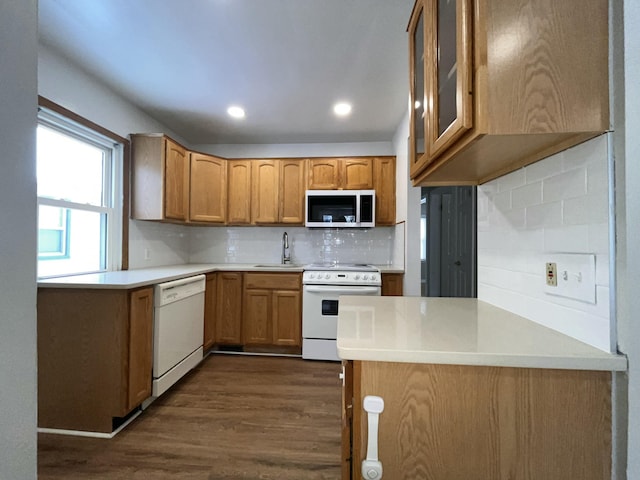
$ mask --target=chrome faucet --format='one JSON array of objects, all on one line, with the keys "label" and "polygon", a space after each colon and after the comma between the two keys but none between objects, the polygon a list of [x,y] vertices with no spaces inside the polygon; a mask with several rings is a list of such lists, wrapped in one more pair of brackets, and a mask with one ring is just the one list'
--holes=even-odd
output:
[{"label": "chrome faucet", "polygon": [[290,264],[291,260],[289,248],[289,243],[287,231],[283,233],[282,242],[282,252],[281,263],[284,264]]}]

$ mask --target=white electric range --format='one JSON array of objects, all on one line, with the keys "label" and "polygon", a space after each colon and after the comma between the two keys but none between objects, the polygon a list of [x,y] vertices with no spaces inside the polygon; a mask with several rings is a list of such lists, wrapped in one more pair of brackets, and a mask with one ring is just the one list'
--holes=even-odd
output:
[{"label": "white electric range", "polygon": [[338,356],[336,343],[337,335],[337,320],[340,295],[368,295],[379,296],[381,292],[381,276],[379,271],[376,267],[365,264],[348,264],[332,263],[306,265],[303,275],[302,358],[307,359],[340,361]]}]

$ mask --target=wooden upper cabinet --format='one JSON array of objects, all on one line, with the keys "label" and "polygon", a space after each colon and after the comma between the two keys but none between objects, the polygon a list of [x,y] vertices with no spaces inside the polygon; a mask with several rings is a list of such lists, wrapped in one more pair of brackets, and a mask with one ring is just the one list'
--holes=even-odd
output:
[{"label": "wooden upper cabinet", "polygon": [[346,189],[361,190],[374,188],[373,183],[373,162],[371,158],[347,158],[343,159],[340,159],[341,175],[341,188]]},{"label": "wooden upper cabinet", "polygon": [[228,160],[227,219],[227,224],[251,224],[251,160]]},{"label": "wooden upper cabinet", "polygon": [[168,138],[165,138],[165,166],[164,185],[165,189],[164,208],[164,214],[165,218],[186,221],[188,217],[189,195],[189,165],[185,148]]},{"label": "wooden upper cabinet", "polygon": [[278,160],[251,160],[251,204],[252,212],[251,219],[253,224],[271,224],[278,223],[279,217],[278,186],[279,188],[279,169],[280,165]]},{"label": "wooden upper cabinet", "polygon": [[279,201],[279,223],[286,224],[297,224],[302,225],[304,222],[304,215],[306,160],[294,159],[292,160],[280,160]]},{"label": "wooden upper cabinet", "polygon": [[[410,174],[414,184],[424,186],[478,184],[505,174],[601,134],[609,129],[608,70],[608,3],[602,0],[569,0],[558,2],[543,0],[453,0],[446,2],[435,0],[417,0],[409,25],[411,112],[410,139]],[[518,25],[517,35],[513,34],[513,25]]]},{"label": "wooden upper cabinet", "polygon": [[191,222],[226,223],[227,197],[227,160],[209,155],[190,152],[190,202],[189,215]]},{"label": "wooden upper cabinet", "polygon": [[373,188],[373,166],[372,159],[368,157],[364,158],[356,157],[354,158],[313,158],[308,160],[308,189],[352,189],[357,190]]},{"label": "wooden upper cabinet", "polygon": [[396,216],[396,166],[395,157],[382,157],[380,158],[375,158],[373,162],[373,172],[374,188],[376,192],[376,225],[394,225]]},{"label": "wooden upper cabinet", "polygon": [[307,188],[311,189],[328,190],[340,188],[340,172],[339,159],[333,158],[312,158],[308,160],[308,179]]},{"label": "wooden upper cabinet", "polygon": [[186,150],[181,145],[162,134],[132,134],[132,218],[144,220],[186,221],[188,217],[189,195],[189,165]]}]

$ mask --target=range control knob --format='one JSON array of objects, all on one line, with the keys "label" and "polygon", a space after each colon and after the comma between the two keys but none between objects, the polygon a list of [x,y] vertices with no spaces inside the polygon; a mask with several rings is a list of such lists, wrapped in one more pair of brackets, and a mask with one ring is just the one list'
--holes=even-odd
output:
[{"label": "range control knob", "polygon": [[360,275],[358,274],[355,275],[355,280],[359,280],[360,279]]},{"label": "range control knob", "polygon": [[309,276],[310,280],[311,279],[315,278],[315,274],[314,273],[310,273]]},{"label": "range control knob", "polygon": [[326,274],[325,275],[325,279],[328,279],[326,280],[330,279],[330,274],[328,273]]},{"label": "range control knob", "polygon": [[373,281],[377,281],[377,276],[374,274],[371,275],[371,280]]},{"label": "range control knob", "polygon": [[363,280],[366,280],[364,281],[368,280],[369,276],[366,274],[363,275]]}]

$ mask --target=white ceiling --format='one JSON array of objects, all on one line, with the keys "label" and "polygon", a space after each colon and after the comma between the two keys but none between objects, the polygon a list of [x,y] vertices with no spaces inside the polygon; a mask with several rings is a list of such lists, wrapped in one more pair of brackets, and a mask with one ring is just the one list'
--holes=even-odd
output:
[{"label": "white ceiling", "polygon": [[[390,141],[408,106],[408,40],[406,28],[414,0],[39,0],[39,24],[40,40],[107,84],[116,91],[193,144],[226,143],[304,143]],[[353,110],[349,118],[337,119],[332,112],[332,104],[340,100],[352,102]],[[232,120],[225,112],[230,104],[242,105],[247,113],[243,120]]]}]

